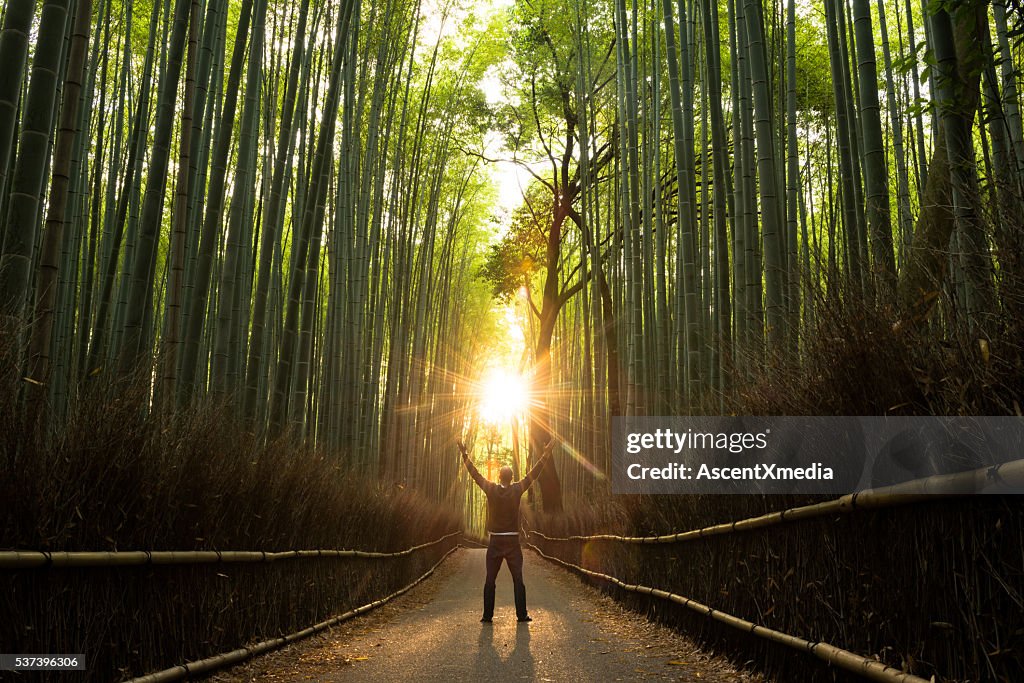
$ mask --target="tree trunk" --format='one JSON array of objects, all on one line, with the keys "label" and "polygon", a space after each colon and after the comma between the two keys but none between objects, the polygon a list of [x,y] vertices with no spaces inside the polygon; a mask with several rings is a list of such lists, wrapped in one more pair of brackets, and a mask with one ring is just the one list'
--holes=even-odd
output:
[{"label": "tree trunk", "polygon": [[49,382],[51,338],[53,329],[54,309],[58,286],[58,266],[64,241],[73,148],[78,132],[80,103],[92,16],[92,0],[78,0],[71,42],[52,169],[52,179],[35,288],[35,309],[29,346],[28,375],[39,399],[46,393],[40,389]]},{"label": "tree trunk", "polygon": [[[47,0],[41,9],[36,52],[33,62],[30,82],[26,96],[17,158],[4,226],[3,251],[0,257],[0,313],[8,315],[20,325],[25,312],[31,279],[31,270],[36,242],[39,207],[48,155],[66,24],[68,0]],[[12,21],[20,23],[19,17],[13,16]]]},{"label": "tree trunk", "polygon": [[951,237],[956,227],[946,131],[959,129],[959,135],[969,135],[978,103],[981,70],[970,65],[977,56],[977,47],[981,44],[979,32],[985,3],[974,0],[952,16],[952,54],[946,53],[946,72],[949,76],[952,101],[960,104],[956,107],[946,107],[947,123],[937,130],[933,155],[928,167],[928,179],[922,199],[920,212],[906,266],[899,281],[897,293],[901,319],[900,328],[916,327],[926,320],[939,296],[946,274]]}]

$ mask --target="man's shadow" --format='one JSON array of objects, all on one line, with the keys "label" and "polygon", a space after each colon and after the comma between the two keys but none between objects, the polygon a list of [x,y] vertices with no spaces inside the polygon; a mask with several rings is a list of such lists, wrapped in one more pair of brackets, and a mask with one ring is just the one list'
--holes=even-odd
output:
[{"label": "man's shadow", "polygon": [[476,673],[493,674],[500,673],[503,679],[533,679],[535,675],[534,662],[530,648],[531,637],[529,623],[517,623],[510,653],[503,645],[500,652],[495,645],[494,624],[481,624],[477,654]]}]

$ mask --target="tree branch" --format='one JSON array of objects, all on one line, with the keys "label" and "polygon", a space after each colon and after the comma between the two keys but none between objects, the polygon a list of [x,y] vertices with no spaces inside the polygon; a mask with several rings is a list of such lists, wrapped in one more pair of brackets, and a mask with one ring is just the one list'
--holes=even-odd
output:
[{"label": "tree branch", "polygon": [[488,163],[512,163],[524,169],[536,180],[553,192],[555,191],[554,186],[547,180],[538,174],[530,167],[528,163],[519,159],[514,156],[510,159],[506,158],[501,158],[489,157],[481,153],[470,150],[463,147],[458,147],[459,151],[469,156],[477,157]]}]

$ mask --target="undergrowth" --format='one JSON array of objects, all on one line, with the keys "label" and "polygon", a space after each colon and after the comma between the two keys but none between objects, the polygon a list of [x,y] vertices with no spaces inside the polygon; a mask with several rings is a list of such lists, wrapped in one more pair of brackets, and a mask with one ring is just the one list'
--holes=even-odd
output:
[{"label": "undergrowth", "polygon": [[[763,368],[735,384],[724,394],[725,413],[745,415],[1021,415],[1024,408],[1024,316],[1012,314],[1024,310],[1024,304],[1003,306],[1005,315],[991,323],[984,333],[959,327],[954,333],[940,334],[937,329],[944,308],[940,308],[929,321],[914,325],[900,321],[891,308],[854,299],[842,303],[817,301],[818,314],[802,335],[797,349],[768,349]],[[728,375],[744,377],[737,367]]]},{"label": "undergrowth", "polygon": [[[622,580],[674,592],[733,615],[813,641],[819,640],[877,659],[895,668],[940,681],[1016,681],[1024,664],[1024,510],[1015,497],[977,496],[786,523],[762,530],[707,537],[681,544],[638,545],[606,541],[548,541],[531,538],[544,552]],[[942,336],[937,326],[954,313],[946,301],[927,324],[902,325],[885,306],[817,304],[820,314],[794,348],[769,348],[764,357],[735,364],[725,375],[736,378],[723,395],[708,396],[704,412],[743,415],[1021,415],[1024,392],[1024,319],[1022,302],[1003,299],[1005,315],[982,334],[965,332]],[[630,536],[664,535],[756,516],[824,499],[805,496],[598,495],[568,503],[565,515],[533,514],[529,524],[552,537],[612,533]],[[719,624],[682,606],[596,583],[634,609],[671,624],[742,665],[754,665],[777,681],[854,680],[851,676],[793,651]],[[746,375],[740,369],[759,366],[761,370]]]},{"label": "undergrowth", "polygon": [[[0,501],[0,549],[56,551],[148,550],[281,550],[339,548],[395,551],[428,541],[460,528],[460,517],[453,507],[438,505],[414,492],[356,476],[333,454],[316,452],[286,438],[266,443],[232,420],[227,407],[207,404],[174,411],[173,416],[146,410],[148,395],[135,383],[86,383],[63,427],[45,432],[23,413],[24,390],[7,344],[0,344]],[[292,560],[261,564],[0,570],[5,589],[0,594],[0,642],[5,652],[84,652],[89,670],[78,679],[116,680],[208,656],[302,628],[388,594],[419,576],[458,540],[454,538],[405,558]],[[54,681],[75,676],[53,673]]]}]

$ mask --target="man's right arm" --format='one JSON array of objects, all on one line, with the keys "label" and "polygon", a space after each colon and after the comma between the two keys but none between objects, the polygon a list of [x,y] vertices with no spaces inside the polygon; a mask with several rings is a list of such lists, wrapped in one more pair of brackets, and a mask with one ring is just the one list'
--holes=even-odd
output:
[{"label": "man's right arm", "polygon": [[461,454],[463,462],[467,469],[470,475],[480,488],[487,492],[489,481],[483,477],[469,458],[467,449],[461,441],[458,444]]}]

